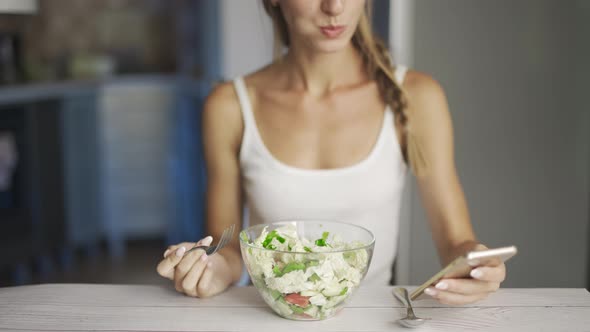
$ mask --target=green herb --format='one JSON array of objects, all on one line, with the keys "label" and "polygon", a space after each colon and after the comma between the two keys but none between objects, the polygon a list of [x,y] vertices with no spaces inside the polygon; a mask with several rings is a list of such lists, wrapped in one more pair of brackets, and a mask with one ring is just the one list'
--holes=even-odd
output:
[{"label": "green herb", "polygon": [[300,307],[296,305],[290,304],[289,306],[292,311],[297,314],[301,314],[304,313],[304,308]]},{"label": "green herb", "polygon": [[313,275],[309,277],[309,281],[314,282],[319,281],[321,279],[315,272]]},{"label": "green herb", "polygon": [[282,296],[282,293],[274,289],[271,289],[270,292],[270,294],[274,300],[276,300]]},{"label": "green herb", "polygon": [[265,239],[262,243],[262,246],[265,248],[267,248],[271,242],[273,238],[277,236],[277,233],[275,229],[268,234],[267,235]]},{"label": "green herb", "polygon": [[305,264],[297,262],[291,262],[287,264],[281,269],[278,265],[273,268],[273,273],[274,273],[276,277],[280,277],[290,272],[298,270],[305,270],[306,267]]},{"label": "green herb", "polygon": [[339,295],[345,295],[347,293],[348,289],[348,287],[344,287],[340,293]]},{"label": "green herb", "polygon": [[328,245],[326,242],[327,238],[329,234],[329,232],[323,232],[322,237],[321,239],[317,239],[315,242],[316,246],[324,247]]},{"label": "green herb", "polygon": [[304,250],[307,252],[312,252],[311,248],[310,248],[306,246],[304,246]]},{"label": "green herb", "polygon": [[275,229],[268,234],[267,235],[265,239],[262,243],[262,246],[267,249],[276,250],[276,246],[272,244],[271,243],[274,238],[276,238],[280,243],[284,243],[286,238],[280,237]]},{"label": "green herb", "polygon": [[274,275],[278,277],[282,275],[281,270],[282,270],[280,266],[279,265],[275,265],[273,268],[273,271]]},{"label": "green herb", "polygon": [[245,242],[246,243],[251,243],[251,242],[248,237],[248,236],[245,231],[241,231],[243,232],[240,232],[240,236],[241,240]]},{"label": "green herb", "polygon": [[306,266],[307,268],[315,266],[319,266],[319,261],[315,260],[311,260],[306,263]]},{"label": "green herb", "polygon": [[300,270],[305,270],[305,264],[297,262],[290,262],[283,268],[282,273],[283,275],[293,271]]}]

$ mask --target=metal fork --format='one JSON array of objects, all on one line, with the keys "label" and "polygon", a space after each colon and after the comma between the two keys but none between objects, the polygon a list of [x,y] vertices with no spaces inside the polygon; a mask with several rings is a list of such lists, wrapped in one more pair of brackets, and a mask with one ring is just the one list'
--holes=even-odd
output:
[{"label": "metal fork", "polygon": [[235,226],[233,223],[232,225],[224,230],[221,237],[220,238],[219,242],[215,245],[206,246],[200,245],[202,246],[195,246],[188,250],[185,254],[198,249],[203,249],[208,256],[210,256],[214,254],[219,250],[221,249],[228,244],[232,237],[234,232]]}]

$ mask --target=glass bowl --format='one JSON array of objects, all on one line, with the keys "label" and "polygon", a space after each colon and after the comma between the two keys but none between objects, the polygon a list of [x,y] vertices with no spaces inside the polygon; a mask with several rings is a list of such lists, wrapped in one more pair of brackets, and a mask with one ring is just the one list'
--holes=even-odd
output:
[{"label": "glass bowl", "polygon": [[309,221],[286,221],[252,226],[240,232],[240,245],[242,256],[253,284],[267,304],[281,317],[297,320],[322,320],[332,317],[344,307],[347,301],[360,285],[368,270],[374,249],[375,237],[370,231],[360,226],[345,223],[328,221]]}]

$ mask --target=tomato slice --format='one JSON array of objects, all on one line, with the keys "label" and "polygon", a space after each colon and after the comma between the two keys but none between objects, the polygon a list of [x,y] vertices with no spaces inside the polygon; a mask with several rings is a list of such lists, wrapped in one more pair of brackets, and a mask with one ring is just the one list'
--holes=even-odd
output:
[{"label": "tomato slice", "polygon": [[296,293],[287,294],[284,298],[286,302],[296,305],[303,308],[307,307],[309,304],[309,296],[301,296],[300,294]]}]

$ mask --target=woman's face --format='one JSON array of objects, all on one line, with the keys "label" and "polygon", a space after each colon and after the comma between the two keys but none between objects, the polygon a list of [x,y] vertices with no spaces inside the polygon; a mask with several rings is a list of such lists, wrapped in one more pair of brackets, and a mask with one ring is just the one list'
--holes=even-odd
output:
[{"label": "woman's face", "polygon": [[273,3],[280,6],[289,30],[291,46],[310,48],[316,51],[325,52],[332,52],[340,50],[346,47],[349,43],[356,29],[361,16],[363,14],[366,0],[275,0]]}]

